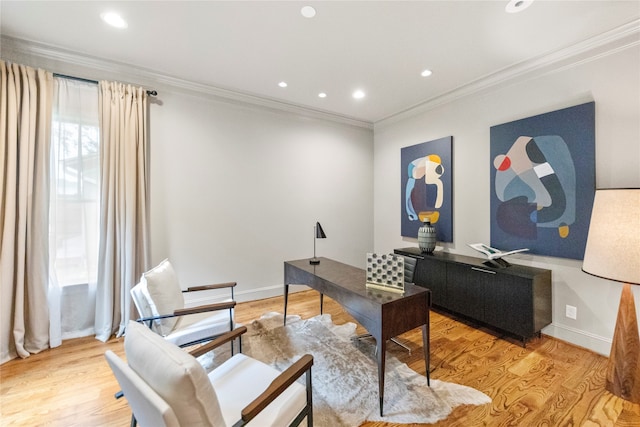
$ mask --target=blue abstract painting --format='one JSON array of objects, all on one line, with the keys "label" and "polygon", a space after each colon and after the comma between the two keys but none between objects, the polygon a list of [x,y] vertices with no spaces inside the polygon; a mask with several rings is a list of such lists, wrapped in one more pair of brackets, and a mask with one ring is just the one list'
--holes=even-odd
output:
[{"label": "blue abstract painting", "polygon": [[443,242],[453,242],[452,189],[452,135],[436,140],[402,148],[401,153],[401,236],[417,238],[419,228],[427,218],[436,229],[436,240]]},{"label": "blue abstract painting", "polygon": [[583,259],[595,190],[595,103],[592,102],[491,127],[490,131],[491,173],[491,245],[501,250],[510,250],[525,248],[536,254],[575,259]]}]

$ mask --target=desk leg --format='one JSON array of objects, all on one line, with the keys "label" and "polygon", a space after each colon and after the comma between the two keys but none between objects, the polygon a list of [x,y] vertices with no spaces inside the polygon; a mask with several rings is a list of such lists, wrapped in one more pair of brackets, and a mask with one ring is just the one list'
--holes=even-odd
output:
[{"label": "desk leg", "polygon": [[288,294],[289,286],[290,285],[286,284],[284,286],[284,323],[283,323],[286,327],[287,310],[288,298]]},{"label": "desk leg", "polygon": [[379,400],[380,416],[383,417],[384,386],[385,373],[386,351],[386,341],[376,337],[377,352],[379,392]]},{"label": "desk leg", "polygon": [[324,296],[321,292],[320,295],[320,313],[322,316],[323,312],[323,300]]},{"label": "desk leg", "polygon": [[423,343],[424,357],[426,373],[427,381],[428,386],[430,387],[430,338],[429,325],[428,323],[422,326],[422,333]]}]

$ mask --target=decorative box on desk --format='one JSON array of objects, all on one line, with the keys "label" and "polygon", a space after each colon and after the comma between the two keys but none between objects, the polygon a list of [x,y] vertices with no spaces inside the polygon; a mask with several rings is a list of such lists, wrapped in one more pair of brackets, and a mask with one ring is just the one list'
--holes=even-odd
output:
[{"label": "decorative box on desk", "polygon": [[414,284],[431,289],[433,305],[512,335],[522,340],[523,344],[529,339],[540,334],[540,330],[552,322],[552,303],[551,270],[513,264],[505,268],[486,267],[484,259],[442,252],[435,252],[431,255],[421,253],[419,248],[394,249],[395,254],[417,258],[414,280]]}]

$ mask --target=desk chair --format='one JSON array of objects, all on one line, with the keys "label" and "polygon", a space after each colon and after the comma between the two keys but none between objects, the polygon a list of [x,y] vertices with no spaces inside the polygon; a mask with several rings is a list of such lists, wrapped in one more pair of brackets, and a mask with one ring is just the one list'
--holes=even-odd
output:
[{"label": "desk chair", "polygon": [[[417,262],[416,258],[404,256],[404,280],[405,284],[412,283],[414,276]],[[411,349],[406,345],[394,337],[389,340],[391,341],[407,350],[411,355]],[[351,339],[360,339],[372,337],[372,335],[367,333],[368,334],[362,334],[354,337]]]}]

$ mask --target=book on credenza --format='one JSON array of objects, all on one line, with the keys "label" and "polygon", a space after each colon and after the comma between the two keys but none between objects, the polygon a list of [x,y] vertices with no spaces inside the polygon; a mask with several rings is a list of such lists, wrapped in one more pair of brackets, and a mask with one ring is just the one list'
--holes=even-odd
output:
[{"label": "book on credenza", "polygon": [[482,243],[471,243],[473,244],[468,244],[470,247],[484,254],[490,260],[498,259],[508,255],[510,255],[530,250],[525,248],[508,251],[502,251],[498,249],[489,246]]}]

